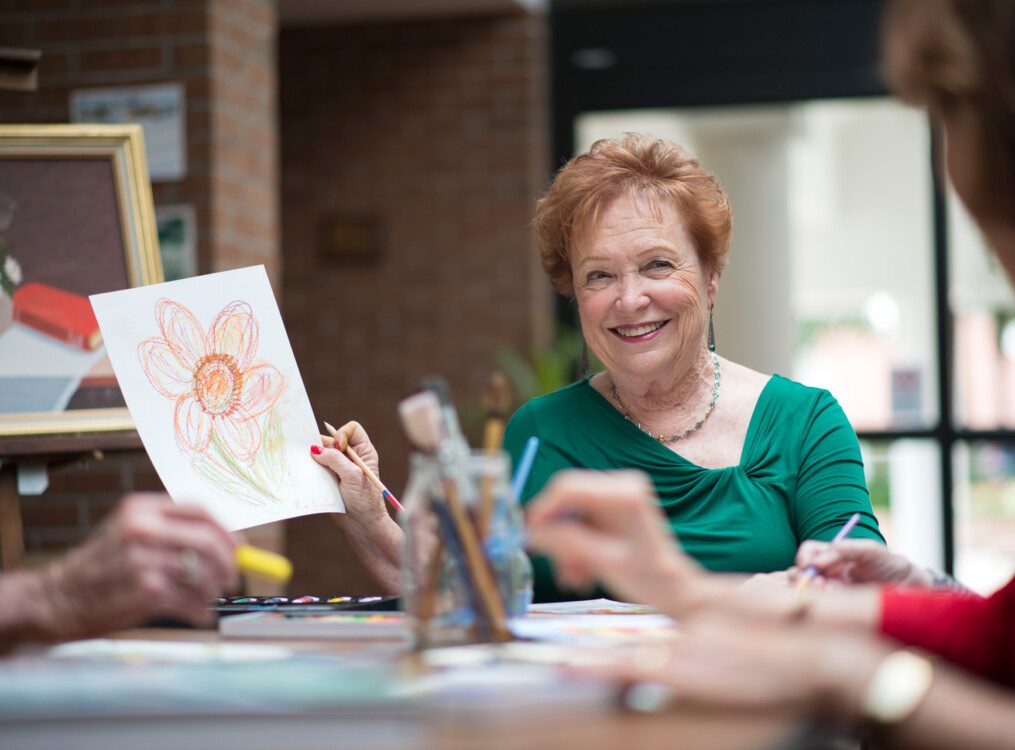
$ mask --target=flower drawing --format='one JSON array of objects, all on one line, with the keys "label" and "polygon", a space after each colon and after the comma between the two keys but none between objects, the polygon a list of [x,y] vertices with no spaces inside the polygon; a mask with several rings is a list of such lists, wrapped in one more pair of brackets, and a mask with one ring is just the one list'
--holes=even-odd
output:
[{"label": "flower drawing", "polygon": [[19,262],[12,256],[8,255],[5,259],[3,266],[3,272],[7,279],[15,286],[19,285],[22,281],[22,271]]},{"label": "flower drawing", "polygon": [[155,315],[160,335],[141,341],[137,351],[145,373],[152,386],[162,395],[175,401],[173,423],[176,441],[181,450],[197,461],[210,453],[219,454],[217,463],[234,470],[237,463],[250,467],[262,449],[263,430],[261,417],[275,406],[283,391],[284,379],[273,364],[254,361],[259,342],[259,324],[247,302],[232,301],[218,313],[206,332],[194,314],[179,303],[163,298],[156,303]]},{"label": "flower drawing", "polygon": [[[23,277],[21,266],[17,260],[12,256],[6,255],[3,263],[0,267],[0,290],[12,297],[14,288],[21,284]],[[3,251],[3,239],[0,237],[0,251]]]}]

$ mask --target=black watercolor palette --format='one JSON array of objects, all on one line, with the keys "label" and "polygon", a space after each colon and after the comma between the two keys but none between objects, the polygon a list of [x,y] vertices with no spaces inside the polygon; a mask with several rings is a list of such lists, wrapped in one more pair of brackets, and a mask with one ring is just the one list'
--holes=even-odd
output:
[{"label": "black watercolor palette", "polygon": [[220,597],[211,603],[210,608],[221,614],[234,614],[243,612],[266,611],[278,611],[287,613],[314,612],[324,612],[346,610],[375,610],[388,611],[398,609],[399,598],[386,596],[316,596],[307,595],[294,597],[276,596],[266,597],[252,596]]}]

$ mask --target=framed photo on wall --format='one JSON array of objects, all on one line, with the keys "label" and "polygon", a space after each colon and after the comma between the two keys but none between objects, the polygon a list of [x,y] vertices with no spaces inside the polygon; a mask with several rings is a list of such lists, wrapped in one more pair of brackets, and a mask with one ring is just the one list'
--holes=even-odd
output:
[{"label": "framed photo on wall", "polygon": [[196,226],[196,213],[193,206],[181,204],[158,205],[155,210],[161,261],[165,281],[172,281],[190,277],[196,275],[198,270]]},{"label": "framed photo on wall", "polygon": [[140,124],[126,125],[0,125],[0,437],[125,430],[133,427],[102,342],[88,295],[162,281],[162,272],[151,189]]},{"label": "framed photo on wall", "polygon": [[150,176],[153,182],[182,180],[187,174],[185,90],[182,83],[162,83],[110,88],[76,90],[72,92],[69,100],[70,118],[72,122],[109,124],[135,122],[142,125]]}]

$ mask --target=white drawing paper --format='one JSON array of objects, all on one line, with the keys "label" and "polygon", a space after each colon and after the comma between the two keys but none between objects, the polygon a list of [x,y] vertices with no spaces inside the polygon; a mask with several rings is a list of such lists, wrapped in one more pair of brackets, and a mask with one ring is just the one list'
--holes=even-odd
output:
[{"label": "white drawing paper", "polygon": [[308,448],[320,440],[310,404],[263,265],[91,296],[92,303],[112,365],[141,439],[170,495],[178,502],[193,501],[202,504],[230,531],[314,512],[345,512],[335,475],[313,461]]}]

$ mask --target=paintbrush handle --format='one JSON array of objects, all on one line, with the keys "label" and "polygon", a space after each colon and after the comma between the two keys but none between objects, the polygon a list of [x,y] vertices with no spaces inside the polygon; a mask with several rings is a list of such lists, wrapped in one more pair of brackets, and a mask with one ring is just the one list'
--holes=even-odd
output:
[{"label": "paintbrush handle", "polygon": [[485,423],[483,445],[484,451],[488,453],[496,453],[501,447],[502,439],[505,423],[503,419],[499,417],[489,417]]},{"label": "paintbrush handle", "polygon": [[462,546],[468,575],[472,580],[495,640],[511,640],[511,635],[507,627],[507,615],[499,590],[488,566],[471,520],[461,502],[455,482],[450,479],[444,479],[445,499]]},{"label": "paintbrush handle", "polygon": [[[495,503],[494,491],[495,485],[495,477],[488,473],[484,473],[481,482],[481,497],[477,516],[477,528],[481,540],[485,540],[489,530],[490,521]],[[485,424],[483,445],[486,453],[490,455],[496,455],[500,450],[505,423],[503,419],[496,417],[490,417]]]},{"label": "paintbrush handle", "polygon": [[443,540],[438,535],[433,550],[433,557],[429,560],[419,602],[418,619],[424,622],[428,621],[433,617],[436,593],[440,578],[444,552]]}]

